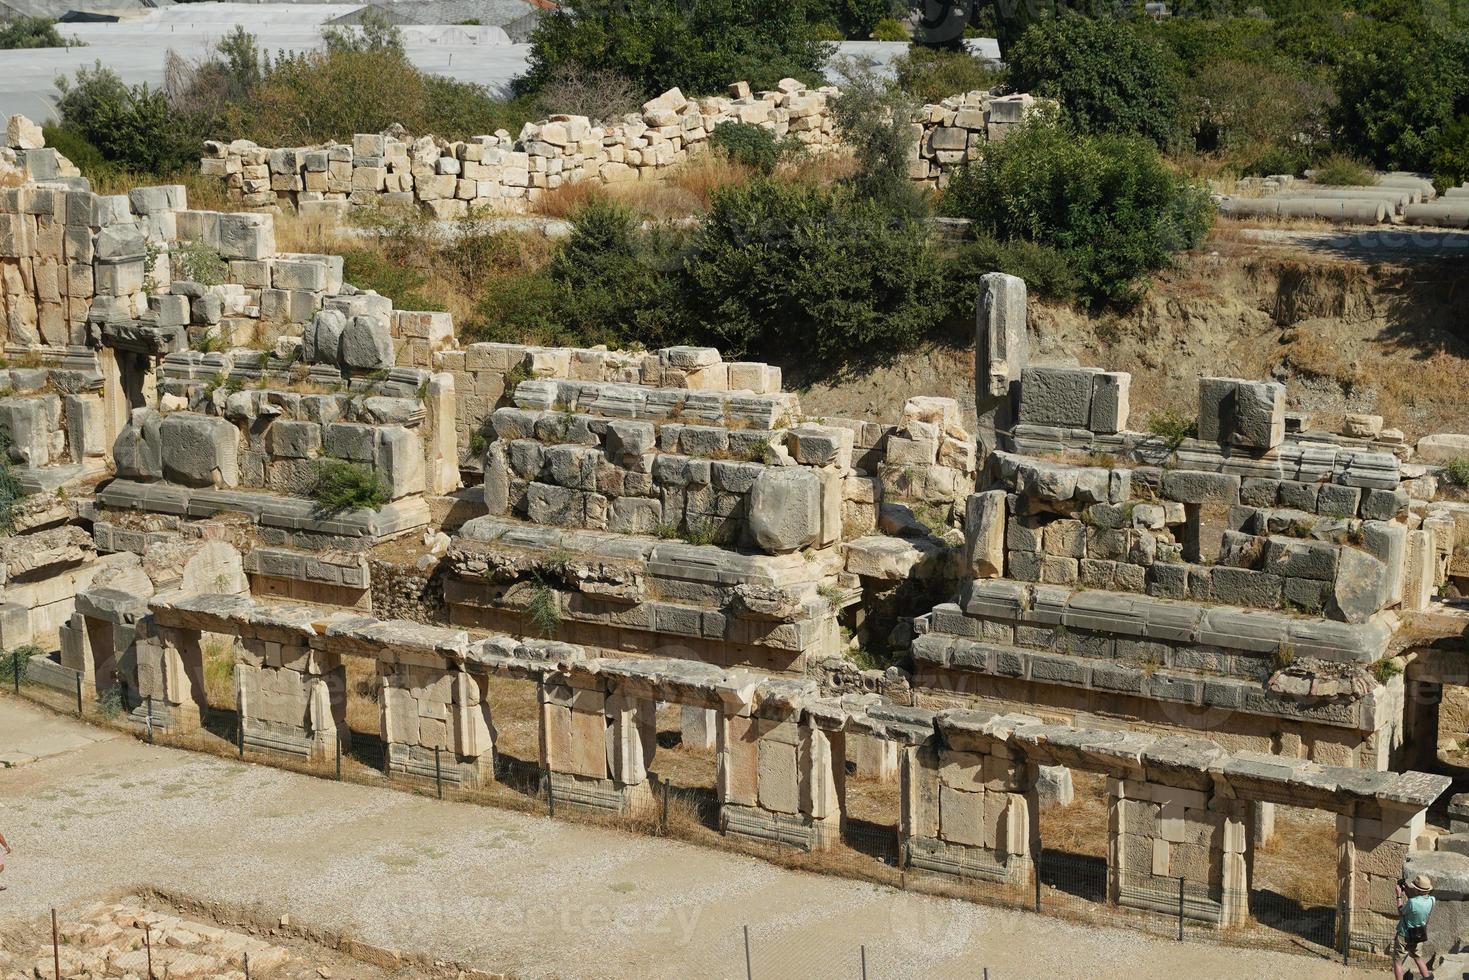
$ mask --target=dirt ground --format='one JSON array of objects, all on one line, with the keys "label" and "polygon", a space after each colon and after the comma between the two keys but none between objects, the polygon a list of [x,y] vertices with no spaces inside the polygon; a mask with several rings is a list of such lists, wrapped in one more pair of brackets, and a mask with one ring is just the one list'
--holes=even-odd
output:
[{"label": "dirt ground", "polygon": [[[266,921],[284,914],[307,926],[407,952],[526,977],[743,977],[743,926],[749,926],[756,977],[856,977],[865,945],[869,977],[992,977],[1157,978],[1287,974],[1299,978],[1355,977],[1369,974],[1311,958],[1153,939],[1130,931],[1076,926],[1059,920],[793,871],[751,858],[602,828],[293,774],[281,770],[115,738],[88,743],[0,773],[5,831],[15,848],[0,909],[0,931],[35,921],[50,908],[72,909],[123,889],[152,888],[249,911]],[[5,695],[0,698],[0,733],[28,729],[44,714]],[[62,730],[82,725],[52,718]]]},{"label": "dirt ground", "polygon": [[[1386,262],[1252,241],[1218,230],[1204,248],[1181,257],[1177,267],[1159,274],[1147,298],[1131,311],[1094,314],[1032,299],[1031,354],[1033,362],[1082,364],[1132,372],[1132,427],[1142,429],[1151,410],[1168,409],[1196,415],[1197,377],[1207,375],[1272,378],[1287,384],[1290,409],[1312,413],[1317,425],[1335,426],[1344,412],[1378,413],[1413,439],[1430,432],[1455,431],[1463,426],[1462,393],[1469,384],[1469,324],[1461,294],[1466,283],[1463,262],[1413,261],[1401,254]],[[949,394],[973,412],[973,338],[967,331],[947,345],[940,343],[858,376],[800,389],[802,409],[810,415],[895,421],[906,398],[915,393]],[[787,366],[787,383],[802,384],[798,366]]]}]

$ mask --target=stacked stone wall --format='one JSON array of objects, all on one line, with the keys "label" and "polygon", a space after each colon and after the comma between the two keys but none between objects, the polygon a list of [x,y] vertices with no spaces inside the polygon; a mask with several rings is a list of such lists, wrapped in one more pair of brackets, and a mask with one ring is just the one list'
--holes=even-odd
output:
[{"label": "stacked stone wall", "polygon": [[[710,134],[722,123],[737,122],[759,126],[811,153],[833,152],[841,146],[830,104],[840,93],[834,88],[809,89],[789,78],[775,90],[751,94],[745,82],[732,85],[732,96],[689,100],[676,88],[644,104],[641,111],[600,125],[584,116],[560,115],[525,125],[517,135],[504,131],[452,142],[425,135],[414,140],[400,132],[357,134],[350,144],[268,149],[245,140],[206,143],[200,172],[223,180],[232,199],[249,208],[291,206],[305,213],[340,212],[354,205],[419,204],[443,220],[487,210],[519,210],[545,193],[568,183],[591,182],[610,185],[660,178],[707,146]],[[944,186],[952,170],[978,155],[986,143],[1003,138],[1035,105],[1031,96],[974,91],[921,107],[913,117],[908,177],[933,186]]]}]

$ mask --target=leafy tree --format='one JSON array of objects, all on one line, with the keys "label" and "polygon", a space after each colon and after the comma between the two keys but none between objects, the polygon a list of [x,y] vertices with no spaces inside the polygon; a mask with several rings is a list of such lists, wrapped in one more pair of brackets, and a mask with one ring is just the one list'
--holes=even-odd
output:
[{"label": "leafy tree", "polygon": [[1469,115],[1460,115],[1442,131],[1431,161],[1431,170],[1442,186],[1451,186],[1460,184],[1469,179]]},{"label": "leafy tree", "polygon": [[977,231],[1003,241],[1024,240],[1061,251],[1074,264],[1085,301],[1092,303],[1125,303],[1137,298],[1141,277],[1170,263],[1174,253],[1197,245],[1209,228],[1212,210],[1205,192],[1170,173],[1153,145],[1137,137],[1080,135],[1044,115],[1026,123],[1004,141],[989,148],[981,160],[957,171],[942,202],[945,213],[974,220]]},{"label": "leafy tree", "polygon": [[1469,44],[1427,31],[1417,35],[1401,24],[1382,24],[1368,34],[1343,62],[1337,84],[1338,105],[1332,117],[1340,146],[1382,168],[1419,170],[1428,168],[1436,146],[1459,112],[1469,111]]},{"label": "leafy tree", "polygon": [[730,159],[751,169],[767,175],[773,171],[782,153],[782,147],[772,131],[760,125],[727,121],[719,124],[710,134],[710,144],[724,151]]},{"label": "leafy tree", "polygon": [[689,96],[721,92],[735,80],[748,80],[754,88],[772,88],[779,79],[788,76],[819,85],[821,68],[829,53],[829,46],[816,37],[812,0],[567,0],[542,17],[532,35],[528,73],[514,82],[518,93],[539,91],[564,65],[575,65],[584,70],[609,70],[634,81],[648,98],[677,85]]},{"label": "leafy tree", "polygon": [[1116,133],[1142,136],[1166,147],[1178,134],[1180,83],[1173,59],[1156,39],[1126,23],[1068,17],[1031,26],[1015,45],[1008,58],[1009,83],[1014,90],[1057,99],[1065,118],[1082,134]]},{"label": "leafy tree", "polygon": [[913,346],[949,309],[942,268],[930,246],[923,222],[854,193],[850,187],[821,187],[759,179],[745,186],[722,188],[714,193],[712,210],[695,236],[685,265],[687,302],[696,338],[741,356],[780,350],[799,363],[826,368],[858,364]]},{"label": "leafy tree", "polygon": [[840,68],[841,95],[830,102],[833,119],[845,145],[851,149],[857,166],[851,182],[858,196],[901,211],[912,217],[925,217],[926,203],[907,174],[914,141],[910,120],[916,108],[915,101],[896,85],[884,82],[867,66],[847,64]]}]

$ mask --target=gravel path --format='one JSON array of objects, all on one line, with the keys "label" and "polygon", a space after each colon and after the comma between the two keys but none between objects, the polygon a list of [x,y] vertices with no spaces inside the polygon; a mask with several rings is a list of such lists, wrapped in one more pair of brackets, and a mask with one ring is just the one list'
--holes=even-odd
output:
[{"label": "gravel path", "polygon": [[[757,860],[677,843],[368,787],[341,784],[119,738],[96,742],[78,738],[79,748],[0,772],[0,824],[16,849],[0,899],[0,928],[124,888],[147,885],[342,931],[371,942],[524,976],[591,977],[744,977],[741,926],[750,925],[757,978],[859,977],[859,944],[867,944],[868,977],[977,977],[988,967],[990,977],[1127,978],[1290,976],[1296,979],[1369,976],[1310,958],[1151,939],[1128,931],[1084,928],[1034,914],[1012,913],[832,878],[786,871]],[[37,710],[0,695],[0,733],[21,729]],[[47,723],[86,732],[85,727],[53,716]]]}]

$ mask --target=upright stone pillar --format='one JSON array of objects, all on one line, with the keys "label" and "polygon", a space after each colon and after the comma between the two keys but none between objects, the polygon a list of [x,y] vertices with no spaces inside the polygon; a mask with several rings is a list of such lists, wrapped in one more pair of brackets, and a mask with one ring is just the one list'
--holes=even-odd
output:
[{"label": "upright stone pillar", "polygon": [[684,704],[681,708],[681,741],[683,749],[692,749],[698,751],[715,751],[717,747],[720,714],[717,709],[696,705]]},{"label": "upright stone pillar", "polygon": [[379,664],[382,687],[382,729],[388,748],[388,765],[391,774],[467,787],[478,787],[494,781],[494,738],[488,706],[483,702],[481,682],[453,663],[437,668],[405,663]]},{"label": "upright stone pillar", "polygon": [[846,738],[848,759],[853,763],[857,777],[885,783],[895,782],[899,779],[900,761],[900,744],[894,740],[864,733],[849,733]]},{"label": "upright stone pillar", "polygon": [[135,656],[128,656],[136,638],[138,622],[148,615],[147,597],[113,589],[89,589],[77,594],[75,611],[68,622],[59,629],[62,666],[75,671],[82,677],[84,693],[95,697],[115,686],[124,669],[124,659],[134,660]]},{"label": "upright stone pillar", "polygon": [[908,866],[960,878],[977,877],[1021,886],[1031,881],[1037,770],[1005,740],[1009,730],[988,713],[961,710],[942,713],[937,720],[938,735],[903,752],[901,832],[904,836]]},{"label": "upright stone pillar", "polygon": [[1013,428],[1021,372],[1028,365],[1029,354],[1027,330],[1027,293],[1024,279],[1001,273],[989,273],[982,277],[982,288],[977,311],[975,388],[978,423],[977,432],[981,468],[990,453],[999,448],[1013,448],[1007,433]]},{"label": "upright stone pillar", "polygon": [[1175,914],[1179,913],[1181,882],[1184,916],[1223,928],[1242,923],[1248,918],[1248,899],[1253,846],[1249,829],[1250,803],[1217,796],[1200,786],[1209,779],[1202,771],[1189,787],[1136,779],[1109,777],[1109,899],[1120,905]]},{"label": "upright stone pillar", "polygon": [[718,744],[718,795],[721,805],[721,822],[724,833],[814,850],[829,848],[840,840],[844,806],[845,747],[837,713],[827,712],[812,681],[768,681],[720,688],[724,706]]},{"label": "upright stone pillar", "polygon": [[344,751],[350,744],[350,730],[346,723],[346,673],[341,655],[310,647],[306,637],[280,634],[280,639],[263,639],[257,636],[241,636],[236,645],[236,683],[237,705],[245,746],[258,751],[275,752],[321,761],[335,755],[339,737]]},{"label": "upright stone pillar", "polygon": [[656,705],[620,691],[607,690],[616,680],[606,675],[575,670],[547,675],[540,684],[543,766],[547,770],[556,806],[568,805],[623,814],[650,801],[646,764],[651,760],[656,731]]},{"label": "upright stone pillar", "polygon": [[1339,901],[1348,925],[1351,948],[1384,953],[1395,932],[1397,916],[1395,886],[1403,873],[1404,862],[1426,823],[1426,809],[1393,807],[1385,801],[1359,800],[1337,818]]},{"label": "upright stone pillar", "polygon": [[196,731],[201,725],[202,711],[207,706],[203,676],[203,662],[199,631],[161,627],[149,621],[135,644],[136,658],[134,666],[135,700],[131,717],[134,723],[174,732]]}]

